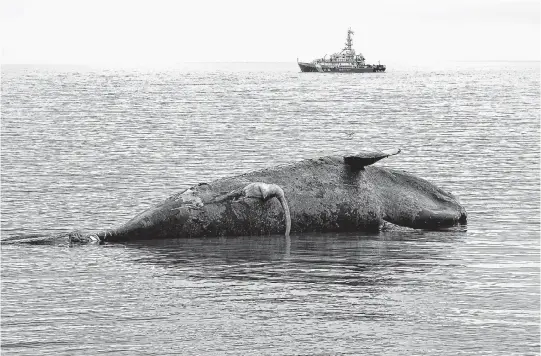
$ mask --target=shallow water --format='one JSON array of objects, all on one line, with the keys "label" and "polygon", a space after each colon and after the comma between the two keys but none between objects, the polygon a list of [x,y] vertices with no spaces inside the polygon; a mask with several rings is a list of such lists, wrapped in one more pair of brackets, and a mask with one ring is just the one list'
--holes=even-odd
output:
[{"label": "shallow water", "polygon": [[262,64],[245,68],[234,65],[189,66],[175,70],[104,70],[77,68],[2,67],[1,178],[2,238],[42,236],[75,230],[96,231],[120,225],[140,211],[193,184],[272,165],[364,147],[402,147],[402,154],[377,163],[417,174],[456,194],[469,212],[467,232],[385,231],[378,234],[293,234],[288,242],[282,236],[150,241],[105,247],[2,245],[2,353],[7,355],[76,354],[308,354],[494,354],[509,355],[539,354],[539,172],[540,72],[538,63],[463,63],[439,68],[391,69],[385,74],[329,75],[298,73],[294,64]]}]

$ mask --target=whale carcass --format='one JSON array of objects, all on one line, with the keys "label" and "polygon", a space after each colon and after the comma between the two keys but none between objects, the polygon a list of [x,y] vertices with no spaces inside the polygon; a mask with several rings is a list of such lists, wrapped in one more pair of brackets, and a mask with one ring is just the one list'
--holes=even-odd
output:
[{"label": "whale carcass", "polygon": [[454,196],[425,180],[403,171],[370,165],[378,160],[399,153],[400,149],[384,151],[364,151],[348,155],[322,157],[274,167],[196,185],[172,196],[161,203],[143,212],[118,228],[88,235],[76,232],[69,234],[70,242],[77,243],[129,241],[139,239],[184,238],[197,237],[281,234],[312,232],[378,231],[385,222],[417,229],[438,229],[466,223],[466,211]]}]

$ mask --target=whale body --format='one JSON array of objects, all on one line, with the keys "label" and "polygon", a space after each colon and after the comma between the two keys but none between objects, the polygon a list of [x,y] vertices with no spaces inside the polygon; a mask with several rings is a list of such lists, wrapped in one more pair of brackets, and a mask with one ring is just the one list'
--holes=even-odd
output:
[{"label": "whale body", "polygon": [[438,229],[466,223],[467,213],[456,197],[425,180],[403,171],[370,165],[380,159],[401,152],[396,150],[390,153],[379,150],[379,155],[362,154],[343,156],[328,156],[265,169],[195,185],[170,197],[161,203],[139,214],[118,228],[88,235],[75,232],[69,235],[70,242],[77,243],[130,241],[140,239],[153,239],[278,234],[320,232],[378,231],[385,222],[416,229]]}]

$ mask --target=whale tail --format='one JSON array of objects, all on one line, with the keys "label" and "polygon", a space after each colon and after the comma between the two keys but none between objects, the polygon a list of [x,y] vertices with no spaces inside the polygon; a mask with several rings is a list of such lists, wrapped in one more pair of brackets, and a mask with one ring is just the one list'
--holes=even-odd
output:
[{"label": "whale tail", "polygon": [[0,240],[0,245],[15,245],[19,244],[40,245],[53,245],[59,243],[65,242],[67,237],[65,234],[49,235],[29,234],[27,235],[18,235],[14,236],[4,237]]},{"label": "whale tail", "polygon": [[78,231],[73,231],[68,234],[68,239],[70,244],[86,244],[99,243],[100,239],[98,235],[96,234],[83,234]]},{"label": "whale tail", "polygon": [[62,233],[47,235],[24,235],[7,237],[0,240],[0,245],[26,244],[31,245],[62,245],[67,243],[70,244],[85,244],[100,243],[104,240],[103,237],[105,233],[95,234],[84,234],[78,231],[74,231],[69,233]]},{"label": "whale tail", "polygon": [[115,236],[115,238],[117,234],[111,230],[105,230],[107,231],[102,231],[95,234],[84,234],[78,231],[74,231],[70,232],[67,236],[70,244],[102,244],[108,240],[108,238]]}]

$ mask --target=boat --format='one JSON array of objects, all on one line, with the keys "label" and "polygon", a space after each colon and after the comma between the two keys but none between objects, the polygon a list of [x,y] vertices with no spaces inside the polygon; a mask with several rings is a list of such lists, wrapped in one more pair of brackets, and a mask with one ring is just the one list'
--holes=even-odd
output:
[{"label": "boat", "polygon": [[352,47],[352,36],[354,33],[349,27],[344,49],[341,52],[333,54],[327,58],[327,54],[322,58],[313,60],[312,62],[299,62],[297,58],[297,62],[302,72],[338,72],[353,73],[376,72],[383,72],[386,70],[386,66],[378,63],[374,65],[365,63],[365,58],[360,52],[358,55]]}]

